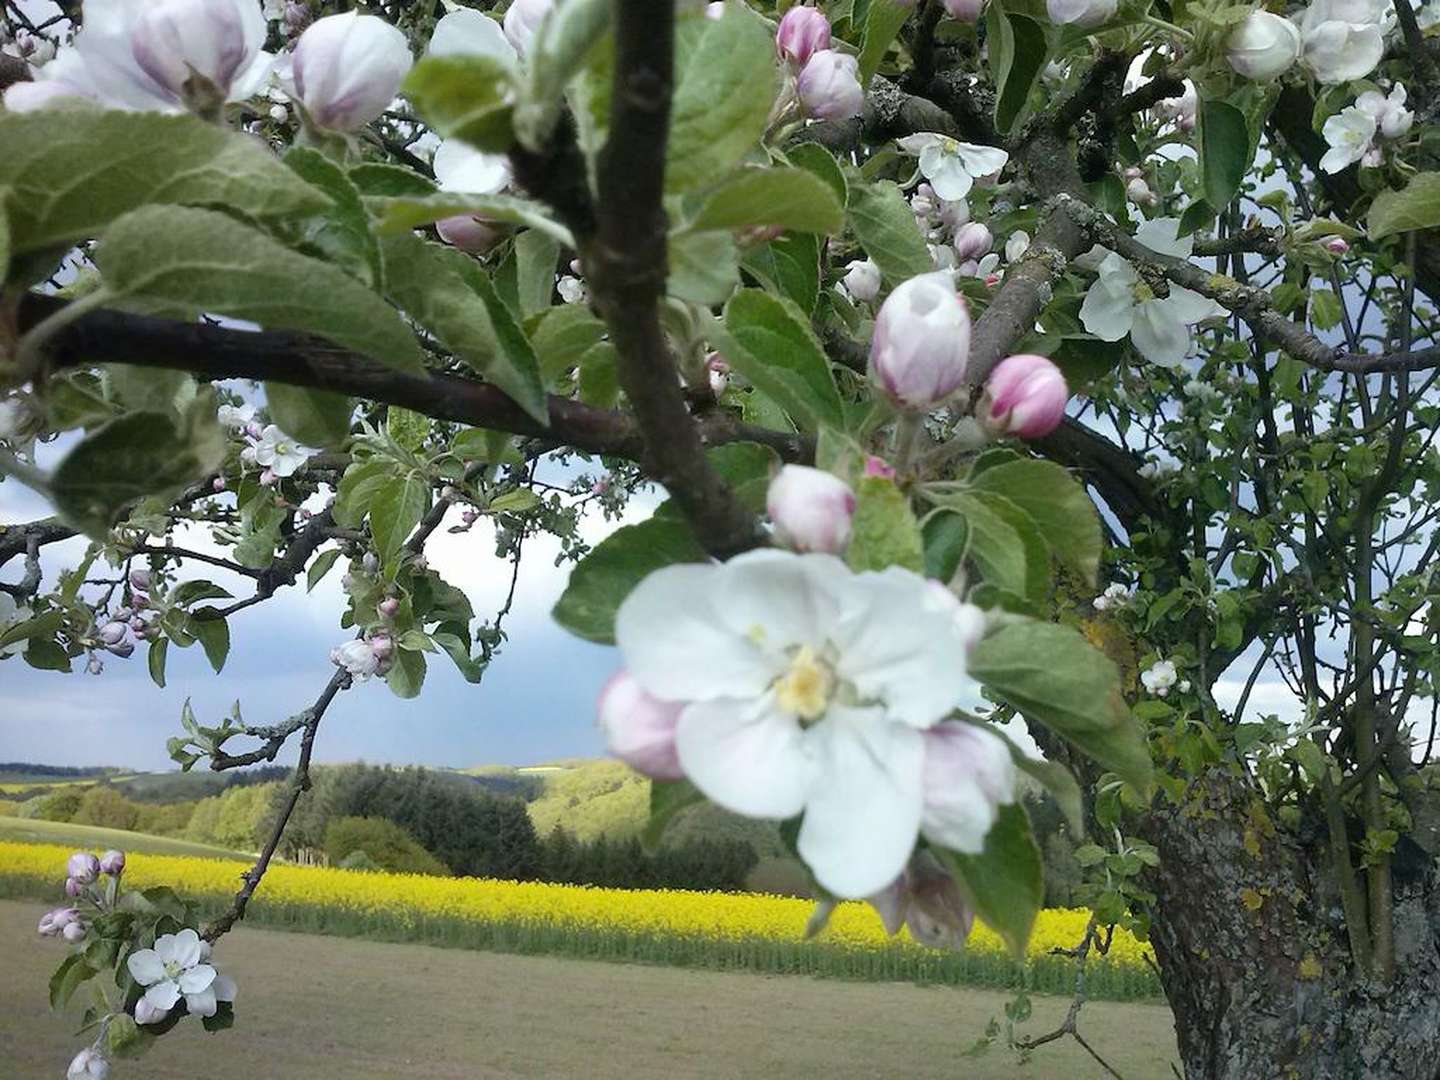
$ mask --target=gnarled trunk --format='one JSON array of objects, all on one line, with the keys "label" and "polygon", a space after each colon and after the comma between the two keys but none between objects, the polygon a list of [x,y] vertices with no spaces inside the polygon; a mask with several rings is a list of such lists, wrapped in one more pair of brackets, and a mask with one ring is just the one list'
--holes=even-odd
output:
[{"label": "gnarled trunk", "polygon": [[1148,882],[1158,895],[1152,934],[1163,985],[1173,1011],[1185,1075],[1192,1080],[1248,1080],[1275,1076],[1308,1080],[1432,1080],[1440,1075],[1440,880],[1433,861],[1416,847],[1395,871],[1396,974],[1390,985],[1377,985],[1358,971],[1350,955],[1341,898],[1321,828],[1310,845],[1275,827],[1243,781],[1215,771],[1194,786],[1184,807],[1161,806],[1137,830],[1157,847],[1162,860]]}]

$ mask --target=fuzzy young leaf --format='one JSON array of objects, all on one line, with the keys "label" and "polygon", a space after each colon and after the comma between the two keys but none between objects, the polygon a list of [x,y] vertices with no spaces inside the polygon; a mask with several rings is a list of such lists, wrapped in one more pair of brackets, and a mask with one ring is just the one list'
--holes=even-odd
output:
[{"label": "fuzzy young leaf", "polygon": [[331,199],[332,205],[323,215],[307,219],[300,230],[303,242],[377,291],[383,290],[383,268],[378,243],[371,230],[370,219],[358,188],[346,172],[315,149],[308,147],[295,147],[285,154],[284,163]]},{"label": "fuzzy young leaf", "polygon": [[383,486],[374,496],[369,503],[370,529],[376,543],[377,553],[387,566],[399,552],[406,540],[424,516],[430,506],[430,488],[424,476],[416,472],[410,472],[397,481]]},{"label": "fuzzy young leaf", "polygon": [[740,283],[738,250],[729,232],[686,232],[672,233],[668,239],[668,266],[667,293],[676,298],[707,306],[723,305]]},{"label": "fuzzy young leaf", "polygon": [[868,85],[872,77],[878,69],[895,37],[909,16],[914,3],[900,3],[895,0],[871,0],[865,20],[863,38],[859,58],[859,73],[862,84]]},{"label": "fuzzy young leaf", "polygon": [[773,226],[805,232],[832,234],[841,231],[844,223],[844,208],[832,187],[819,177],[802,168],[767,168],[742,171],[710,192],[688,228],[697,231],[713,229],[729,230],[755,226]]},{"label": "fuzzy young leaf", "polygon": [[442,137],[457,139],[483,151],[502,153],[509,149],[514,137],[513,126],[514,74],[508,65],[494,57],[472,54],[461,56],[427,56],[416,64],[407,77],[402,88],[417,110]]},{"label": "fuzzy young leaf", "polygon": [[1201,167],[1204,184],[1205,200],[1211,207],[1226,208],[1239,190],[1250,163],[1251,140],[1244,113],[1224,101],[1208,100],[1201,102],[1198,116],[1201,139]]},{"label": "fuzzy young leaf", "polygon": [[1367,218],[1368,233],[1372,240],[1379,240],[1398,233],[1440,226],[1440,172],[1423,172],[1412,177],[1407,186],[1400,191],[1386,190],[1375,197]]},{"label": "fuzzy young leaf", "polygon": [[724,322],[731,341],[720,349],[736,369],[800,421],[812,427],[823,425],[843,428],[843,408],[827,358],[807,319],[795,306],[757,289],[742,289],[726,304]]},{"label": "fuzzy young leaf", "polygon": [[848,212],[850,223],[860,244],[879,267],[886,280],[892,287],[914,276],[932,271],[935,263],[916,223],[915,216],[898,187],[888,180],[871,184],[854,182],[850,185]]},{"label": "fuzzy young leaf", "polygon": [[924,556],[920,530],[906,496],[890,478],[866,476],[861,478],[856,487],[856,509],[853,517],[852,536],[845,559],[855,571],[881,570],[894,564],[917,572],[923,568]]},{"label": "fuzzy young leaf", "polygon": [[1093,584],[1098,571],[1102,546],[1102,535],[1098,514],[1083,488],[1064,468],[1053,463],[1036,460],[1020,460],[987,468],[975,478],[975,490],[1000,495],[1021,508],[1033,521],[1041,537],[1060,561],[1082,574],[1087,582]]},{"label": "fuzzy young leaf", "polygon": [[317,334],[400,370],[415,373],[423,370],[422,355],[413,334],[394,309],[343,271],[327,263],[291,251],[263,233],[219,212],[186,208],[146,207],[126,215],[108,229],[94,255],[108,291],[129,300],[181,306],[254,321],[269,329],[287,329]]}]

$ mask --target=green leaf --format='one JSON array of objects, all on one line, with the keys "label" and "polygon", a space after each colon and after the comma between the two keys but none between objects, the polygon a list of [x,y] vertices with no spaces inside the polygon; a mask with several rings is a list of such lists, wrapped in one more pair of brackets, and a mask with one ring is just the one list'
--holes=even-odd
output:
[{"label": "green leaf", "polygon": [[1030,720],[1045,724],[1097,761],[1143,790],[1153,771],[1147,746],[1121,696],[1119,672],[1111,660],[1073,628],[1030,620],[1005,625],[982,640],[971,653],[969,671],[976,679]]},{"label": "green leaf", "polygon": [[687,232],[671,233],[668,239],[668,266],[667,293],[671,296],[709,307],[723,304],[739,285],[739,257],[736,245],[730,234],[725,232]]},{"label": "green leaf", "polygon": [[51,476],[51,497],[63,517],[91,537],[102,538],[125,506],[143,497],[173,493],[217,468],[224,460],[227,449],[225,437],[215,420],[212,395],[199,397],[183,418],[160,412],[132,412],[108,422],[85,436],[61,461]]},{"label": "green leaf", "polygon": [[520,513],[533,509],[540,504],[540,498],[531,488],[518,488],[499,495],[488,502],[486,509],[492,513],[508,512],[515,513]]},{"label": "green leaf", "polygon": [[151,641],[147,655],[147,665],[149,674],[156,686],[163,689],[165,685],[165,670],[169,644],[169,640],[165,638],[156,638]]},{"label": "green leaf", "polygon": [[880,570],[894,564],[918,572],[923,569],[924,557],[921,534],[907,497],[890,478],[867,476],[861,478],[856,487],[856,507],[852,522],[852,534],[845,561],[856,571]]},{"label": "green leaf", "polygon": [[348,528],[358,527],[368,512],[371,502],[379,491],[398,478],[396,467],[391,461],[377,459],[363,462],[353,462],[343,474],[332,510],[337,525]]},{"label": "green leaf", "polygon": [[905,22],[914,5],[900,3],[895,0],[871,0],[865,21],[863,37],[859,58],[860,80],[863,85],[868,87],[871,78],[878,69],[895,37]]},{"label": "green leaf", "polygon": [[966,530],[967,555],[978,570],[985,583],[1017,597],[1029,596],[1029,563],[1024,540],[1015,526],[998,510],[991,500],[972,495],[959,495],[948,505],[964,519]]},{"label": "green leaf", "polygon": [[560,253],[560,244],[554,237],[535,229],[522,231],[515,239],[515,252],[520,309],[522,316],[527,317],[549,308],[554,294],[556,270]]},{"label": "green leaf", "polygon": [[222,205],[254,218],[273,219],[324,212],[328,199],[281,163],[260,140],[191,117],[138,112],[69,110],[58,123],[57,114],[49,110],[29,113],[0,113],[0,188],[11,188],[8,203],[12,254],[40,251],[95,236],[111,221],[146,204],[183,205]]},{"label": "green leaf", "polygon": [[349,436],[354,400],[344,394],[268,381],[265,385],[267,406],[277,426],[297,441],[313,447],[332,447],[340,445]]},{"label": "green leaf", "polygon": [[1440,172],[1423,172],[1414,176],[1402,191],[1385,190],[1375,197],[1367,217],[1367,230],[1371,240],[1379,240],[1398,233],[1440,226]]},{"label": "green leaf", "polygon": [[697,231],[712,229],[738,229],[753,226],[773,226],[807,232],[829,234],[839,233],[844,226],[844,208],[830,184],[805,169],[773,167],[744,170],[711,191],[688,228]]},{"label": "green leaf", "polygon": [[772,32],[749,9],[728,8],[721,19],[707,20],[696,45],[677,65],[668,144],[665,182],[668,191],[681,191],[703,186],[728,173],[758,142],[765,129],[778,87]]},{"label": "green leaf", "polygon": [[464,215],[477,216],[496,222],[519,225],[542,231],[569,248],[576,244],[569,230],[550,216],[542,205],[527,199],[506,195],[477,195],[437,193],[431,195],[416,197],[379,198],[370,200],[370,206],[376,217],[375,231],[381,235],[409,234],[415,228],[449,217]]},{"label": "green leaf", "polygon": [[[707,450],[705,458],[744,508],[758,514],[764,511],[769,485],[779,466],[779,458],[775,451],[769,447],[753,442],[733,442]],[[673,499],[668,499],[655,510],[655,516],[679,521],[684,519],[683,513]]]},{"label": "green leaf", "polygon": [[1190,203],[1181,215],[1177,235],[1181,238],[1192,235],[1202,228],[1208,228],[1215,218],[1217,214],[1205,200],[1201,199]]},{"label": "green leaf", "polygon": [[933,849],[966,895],[978,917],[999,934],[1016,960],[1023,960],[1032,927],[1044,900],[1043,863],[1026,812],[1020,803],[1012,803],[1001,806],[996,821],[986,836],[983,851],[978,855],[969,855],[941,849]]},{"label": "green leaf", "polygon": [[688,780],[667,781],[651,780],[649,815],[640,837],[643,847],[649,854],[658,850],[665,830],[683,810],[704,801],[704,795]]},{"label": "green leaf", "polygon": [[0,188],[0,285],[4,284],[8,275],[12,246],[8,214],[5,208],[5,204],[10,194],[9,188]]},{"label": "green leaf", "polygon": [[959,514],[947,511],[940,511],[928,517],[922,530],[925,564],[924,575],[948,584],[953,580],[965,555],[968,537],[968,531],[965,520]]},{"label": "green leaf", "polygon": [[207,580],[192,580],[180,584],[169,593],[168,599],[173,605],[187,606],[204,599],[232,599],[232,593]]},{"label": "green leaf", "polygon": [[1238,192],[1248,170],[1251,147],[1249,131],[1243,112],[1231,105],[1218,100],[1201,101],[1198,118],[1201,138],[1200,154],[1205,200],[1211,207],[1226,208]]},{"label": "green leaf", "polygon": [[51,1010],[58,1012],[63,1011],[78,987],[94,976],[97,972],[86,963],[83,956],[78,953],[71,953],[59,965],[49,981],[49,999]]},{"label": "green leaf", "polygon": [[468,643],[457,634],[438,629],[432,636],[434,641],[451,659],[462,676],[468,682],[474,684],[481,682],[487,664],[484,659],[477,659],[470,656]]},{"label": "green leaf", "polygon": [[1086,582],[1093,585],[1097,576],[1102,548],[1102,533],[1098,514],[1082,486],[1061,466],[1041,460],[1020,460],[987,468],[977,476],[973,485],[975,490],[1001,495],[1022,509],[1034,522],[1042,538],[1060,561],[1082,575]]},{"label": "green leaf", "polygon": [[618,369],[618,352],[609,341],[598,343],[582,356],[579,363],[578,391],[581,402],[599,408],[613,408],[617,403],[620,392]]},{"label": "green leaf", "polygon": [[1026,16],[1007,11],[997,2],[991,2],[986,15],[988,56],[994,82],[999,89],[995,105],[996,130],[1002,135],[1008,134],[1023,111],[1037,77],[1048,61],[1048,53],[1045,32],[1038,22]]},{"label": "green leaf", "polygon": [[589,350],[601,342],[607,331],[604,323],[590,312],[584,304],[565,304],[550,308],[538,321],[526,320],[533,329],[530,336],[540,370],[547,385],[552,385],[577,365]]},{"label": "green leaf", "polygon": [[396,650],[391,667],[384,677],[392,692],[401,699],[411,699],[417,697],[422,689],[427,669],[427,665],[423,651]]},{"label": "green leaf", "polygon": [[413,334],[394,309],[343,271],[327,263],[295,253],[259,231],[218,212],[187,208],[145,207],[117,220],[106,232],[94,254],[108,291],[129,299],[161,302],[251,320],[269,329],[288,329],[317,334],[400,370],[415,373],[423,371],[422,355]]},{"label": "green leaf", "polygon": [[848,183],[841,167],[829,150],[816,142],[802,142],[786,150],[786,157],[792,164],[809,172],[825,182],[831,188],[842,209],[848,202]]},{"label": "green leaf", "polygon": [[376,162],[363,162],[349,169],[349,178],[363,197],[393,197],[410,196],[425,197],[435,193],[437,189],[433,181],[408,168]]},{"label": "green leaf", "polygon": [[[192,624],[196,638],[200,641],[208,661],[217,675],[223,669],[230,647],[230,636],[226,620],[222,618],[196,618]],[[203,614],[207,609],[203,609],[196,615]]]},{"label": "green leaf", "polygon": [[28,665],[39,670],[49,670],[67,672],[71,671],[71,662],[67,651],[55,641],[40,637],[31,637],[23,656]]},{"label": "green leaf", "polygon": [[794,304],[757,289],[742,289],[731,298],[724,311],[724,325],[734,347],[720,347],[727,359],[743,376],[809,427],[824,425],[843,428],[843,408],[827,357],[803,313]]},{"label": "green leaf", "polygon": [[704,561],[705,554],[683,521],[657,516],[639,524],[620,528],[599,544],[574,567],[566,589],[551,612],[557,622],[580,637],[604,644],[614,643],[614,615],[622,601],[641,580],[653,571],[673,563]]},{"label": "green leaf", "polygon": [[430,487],[422,473],[411,471],[396,481],[382,487],[369,502],[370,530],[375,540],[377,553],[384,564],[389,565],[429,509],[430,501]]},{"label": "green leaf", "polygon": [[389,273],[389,288],[392,298],[462,360],[515,400],[520,407],[542,424],[548,423],[547,403],[534,352],[510,313],[499,300],[483,270],[467,255],[426,242],[413,235],[387,237],[383,245]]},{"label": "green leaf", "polygon": [[850,223],[860,244],[879,267],[886,281],[893,287],[914,276],[934,271],[934,262],[928,247],[916,223],[915,217],[899,188],[889,180],[870,184],[854,182],[850,187],[850,200],[847,207]]},{"label": "green leaf", "polygon": [[426,56],[413,67],[402,86],[402,91],[438,134],[445,138],[455,138],[483,151],[498,153],[507,151],[513,141],[514,74],[509,65],[494,57],[476,54],[461,56]]},{"label": "green leaf", "polygon": [[814,234],[787,233],[765,246],[748,254],[742,264],[747,271],[760,280],[768,291],[790,300],[808,317],[815,310],[820,290],[820,238]]},{"label": "green leaf", "polygon": [[285,164],[332,199],[332,205],[323,215],[305,220],[301,229],[302,242],[313,248],[328,261],[340,266],[377,291],[383,291],[383,270],[378,243],[371,230],[370,219],[359,190],[345,171],[318,151],[309,147],[296,147],[285,153]]},{"label": "green leaf", "polygon": [[329,548],[318,555],[307,569],[307,593],[312,592],[318,583],[326,576],[342,553],[339,548]]}]

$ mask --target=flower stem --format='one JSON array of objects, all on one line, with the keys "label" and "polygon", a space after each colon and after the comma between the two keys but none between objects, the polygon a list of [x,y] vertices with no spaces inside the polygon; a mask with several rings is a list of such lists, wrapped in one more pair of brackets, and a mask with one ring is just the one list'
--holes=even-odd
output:
[{"label": "flower stem", "polygon": [[896,424],[894,454],[896,472],[903,477],[909,475],[915,460],[924,428],[924,415],[917,412],[907,411],[902,413]]}]

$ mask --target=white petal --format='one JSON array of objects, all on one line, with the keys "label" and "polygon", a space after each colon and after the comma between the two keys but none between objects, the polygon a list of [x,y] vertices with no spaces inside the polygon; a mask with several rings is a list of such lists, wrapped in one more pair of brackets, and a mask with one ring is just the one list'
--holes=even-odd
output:
[{"label": "white petal", "polygon": [[143,949],[132,953],[127,959],[127,968],[140,986],[149,986],[166,978],[164,963],[155,949]]},{"label": "white petal", "polygon": [[1103,275],[1088,289],[1080,311],[1080,318],[1087,331],[1104,341],[1118,341],[1130,332],[1135,318],[1135,304],[1130,288],[1115,277]]},{"label": "white petal", "polygon": [[234,1002],[237,992],[237,984],[232,977],[225,975],[217,975],[211,986],[217,1000],[223,1002]]},{"label": "white petal", "polygon": [[173,934],[165,934],[156,938],[154,945],[154,950],[162,964],[168,965],[176,962],[180,947],[177,935]]},{"label": "white petal", "polygon": [[804,735],[797,721],[773,708],[773,694],[757,702],[728,700],[691,704],[682,715],[676,728],[676,749],[685,774],[708,798],[729,810],[746,816],[781,819],[790,817],[801,811],[814,774]]},{"label": "white petal", "polygon": [[913,134],[897,140],[897,145],[908,154],[918,156],[929,147],[940,145],[944,141],[944,137],[935,133],[923,133]]},{"label": "white petal", "polygon": [[171,959],[182,968],[191,968],[200,963],[202,951],[202,944],[196,930],[186,927],[173,937],[173,954]]},{"label": "white petal", "polygon": [[434,156],[432,164],[438,185],[443,191],[485,195],[499,193],[511,181],[507,156],[500,154],[489,154],[473,149],[454,138],[441,143]]},{"label": "white petal", "polygon": [[988,176],[1001,170],[1008,161],[1008,153],[1001,148],[961,142],[957,144],[957,152],[968,172],[975,178]]},{"label": "white petal", "polygon": [[1179,320],[1189,325],[1224,313],[1224,309],[1216,302],[1200,294],[1187,288],[1171,285],[1169,297],[1162,301]]},{"label": "white petal", "polygon": [[179,988],[175,981],[171,979],[165,979],[150,986],[145,992],[144,997],[153,1007],[162,1011],[169,1011],[178,1001],[181,995]]},{"label": "white petal", "polygon": [[807,743],[815,757],[815,782],[807,800],[797,848],[823,888],[840,897],[861,898],[875,894],[892,882],[904,869],[917,838],[921,814],[923,754],[922,733],[906,725],[886,721],[881,710],[832,706],[825,719],[807,732]]},{"label": "white petal", "polygon": [[762,648],[754,639],[730,630],[715,609],[714,598],[723,568],[715,564],[675,564],[650,574],[627,597],[616,614],[615,637],[630,671],[647,691],[659,698],[675,701],[711,700],[724,697],[754,699],[785,669],[785,657]]},{"label": "white petal", "polygon": [[843,612],[831,635],[840,652],[836,665],[838,675],[853,683],[863,697],[885,702],[890,717],[919,727],[929,726],[950,711],[974,684],[966,670],[967,653],[978,638],[978,627],[972,615],[944,586],[893,566],[882,572],[858,574],[847,583]]},{"label": "white petal", "polygon": [[934,162],[927,169],[923,155],[921,161],[922,169],[938,196],[947,201],[955,201],[966,198],[973,186],[974,179],[959,156],[951,154],[937,154]]},{"label": "white petal", "polygon": [[824,643],[828,630],[839,615],[840,601],[835,588],[852,576],[841,560],[822,553],[798,554],[772,549],[762,549],[733,558],[723,567],[713,594],[713,605],[725,626],[734,634],[760,638],[763,649],[775,651],[805,644],[817,649]]},{"label": "white petal", "polygon": [[983,850],[985,837],[994,822],[1000,804],[1015,801],[1015,767],[1008,747],[1003,740],[982,726],[959,721],[949,721],[935,726],[924,734],[925,744],[923,834],[933,843],[957,852],[977,854]]},{"label": "white petal", "polygon": [[177,980],[180,990],[187,995],[196,993],[200,993],[209,988],[216,978],[216,970],[208,964],[198,964],[181,973]]},{"label": "white petal", "polygon": [[427,54],[438,56],[473,55],[489,55],[513,64],[517,58],[515,49],[506,38],[500,23],[475,10],[462,8],[448,13],[437,24],[427,49]]},{"label": "white petal", "polygon": [[1179,220],[1175,218],[1157,218],[1144,221],[1136,231],[1135,239],[1146,247],[1155,252],[1182,258],[1189,257],[1193,251],[1194,239],[1193,233],[1184,237],[1179,237]]},{"label": "white petal", "polygon": [[1137,306],[1131,336],[1136,349],[1150,362],[1167,367],[1177,367],[1189,352],[1191,341],[1190,329],[1163,301],[1151,300]]},{"label": "white petal", "polygon": [[208,987],[202,991],[194,993],[186,993],[185,997],[188,1011],[192,1015],[200,1017],[209,1017],[214,1016],[217,1010],[217,995],[212,988]]}]

